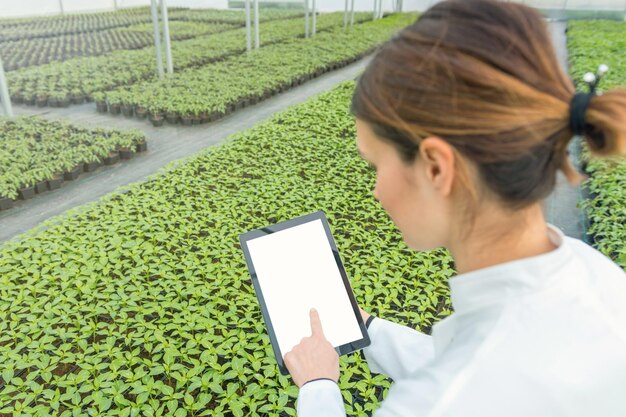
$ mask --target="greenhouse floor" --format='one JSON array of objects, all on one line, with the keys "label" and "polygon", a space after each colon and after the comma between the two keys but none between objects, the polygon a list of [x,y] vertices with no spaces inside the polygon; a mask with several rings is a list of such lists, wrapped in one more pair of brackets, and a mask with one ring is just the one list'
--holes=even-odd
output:
[{"label": "greenhouse floor", "polygon": [[[18,106],[14,108],[16,115],[37,115],[51,119],[63,119],[82,126],[128,129],[137,127],[147,134],[149,150],[128,161],[108,167],[103,167],[94,172],[81,175],[77,180],[65,183],[62,189],[42,195],[30,200],[18,202],[14,208],[0,213],[0,242],[6,241],[39,225],[43,222],[68,210],[92,202],[121,187],[147,178],[169,163],[189,156],[213,145],[219,144],[232,134],[248,128],[269,117],[320,92],[328,90],[338,83],[353,79],[362,71],[369,60],[365,59],[340,70],[334,71],[253,106],[242,109],[223,119],[209,124],[196,126],[166,125],[160,128],[154,128],[147,121],[96,113],[94,103],[66,108],[37,108]],[[585,220],[576,205],[581,198],[581,189],[572,187],[560,176],[556,190],[545,203],[546,216],[548,221],[563,230],[566,235],[583,239],[585,235]],[[549,23],[557,53],[561,64],[567,69],[566,22],[553,21]]]},{"label": "greenhouse floor", "polygon": [[41,195],[27,201],[18,201],[12,209],[0,212],[0,242],[6,241],[39,225],[43,222],[68,210],[96,200],[122,186],[145,179],[169,163],[190,156],[211,146],[221,143],[232,134],[247,129],[278,112],[282,111],[338,84],[356,78],[369,62],[369,57],[343,68],[323,75],[315,79],[252,106],[247,107],[213,123],[194,126],[168,125],[158,128],[153,127],[148,121],[97,113],[93,103],[65,108],[37,108],[22,106],[14,106],[15,115],[36,115],[51,119],[63,119],[80,126],[124,129],[137,128],[145,132],[148,139],[148,151],[140,154],[131,160],[99,168],[96,172],[82,174],[77,180],[65,183],[61,189]]}]

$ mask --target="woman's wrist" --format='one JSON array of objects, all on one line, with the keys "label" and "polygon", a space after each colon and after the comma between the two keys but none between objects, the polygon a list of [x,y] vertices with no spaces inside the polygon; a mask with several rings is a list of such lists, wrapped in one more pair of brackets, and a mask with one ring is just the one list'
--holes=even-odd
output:
[{"label": "woman's wrist", "polygon": [[361,308],[359,307],[360,312],[362,319],[364,323],[368,321],[371,315],[365,311]]}]

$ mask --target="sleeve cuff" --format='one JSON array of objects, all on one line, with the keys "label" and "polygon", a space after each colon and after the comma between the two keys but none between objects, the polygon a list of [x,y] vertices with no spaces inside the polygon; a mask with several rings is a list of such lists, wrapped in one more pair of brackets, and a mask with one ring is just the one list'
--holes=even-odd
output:
[{"label": "sleeve cuff", "polygon": [[368,330],[371,323],[375,317],[372,315],[370,315],[366,321],[365,324],[366,328],[368,328]]},{"label": "sleeve cuff", "polygon": [[379,318],[371,322],[368,331],[371,343],[361,351],[363,357],[367,362],[371,372],[384,374],[396,381],[428,363],[434,356],[434,349],[432,337],[419,332],[412,328]]},{"label": "sleeve cuff", "polygon": [[342,394],[338,385],[334,380],[324,378],[312,380],[302,385],[299,391],[297,403],[297,413],[298,417],[317,417],[321,416],[328,417],[346,417]]},{"label": "sleeve cuff", "polygon": [[313,379],[306,382],[299,388],[301,389],[306,385],[312,382],[317,381],[325,380],[333,382],[336,384],[336,381],[333,380],[329,378],[315,378],[317,379]]}]

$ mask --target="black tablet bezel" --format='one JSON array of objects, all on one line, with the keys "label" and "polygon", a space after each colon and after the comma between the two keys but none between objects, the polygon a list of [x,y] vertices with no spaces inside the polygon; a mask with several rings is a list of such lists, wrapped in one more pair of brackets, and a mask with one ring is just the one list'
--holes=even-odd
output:
[{"label": "black tablet bezel", "polygon": [[340,346],[336,348],[339,355],[347,354],[363,348],[369,346],[371,342],[364,322],[363,321],[346,272],[339,255],[338,249],[331,233],[329,224],[324,211],[319,211],[272,225],[258,229],[252,230],[239,236],[240,243],[248,268],[256,295],[260,305],[263,317],[267,327],[271,343],[281,374],[288,375],[289,373],[284,363],[274,330],[260,286],[248,248],[247,242],[254,239],[317,220],[321,220],[323,226],[346,290],[363,337],[361,339]]}]

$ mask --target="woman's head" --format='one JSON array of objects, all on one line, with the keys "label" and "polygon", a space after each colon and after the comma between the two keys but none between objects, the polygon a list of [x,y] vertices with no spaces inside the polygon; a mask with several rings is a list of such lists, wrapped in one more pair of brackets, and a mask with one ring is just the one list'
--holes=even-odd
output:
[{"label": "woman's head", "polygon": [[[573,183],[578,178],[568,161],[566,148],[573,135],[569,126],[570,104],[576,89],[558,63],[544,19],[533,9],[519,4],[489,0],[448,0],[438,4],[423,14],[415,23],[401,31],[379,51],[360,79],[353,99],[352,110],[356,117],[359,148],[366,148],[391,146],[406,169],[405,175],[421,166],[422,178],[431,181],[444,165],[436,165],[450,161],[451,176],[440,179],[449,199],[422,217],[422,221],[431,222],[429,216],[456,216],[473,212],[479,202],[489,201],[502,209],[514,212],[535,205],[552,191],[560,168]],[[593,98],[586,113],[585,137],[593,151],[599,154],[623,153],[626,149],[626,91],[609,92]],[[367,160],[378,158],[371,149],[362,150]],[[419,200],[414,205],[431,204],[431,200]],[[401,219],[394,219],[402,229]],[[378,147],[371,139],[382,142]]]}]

